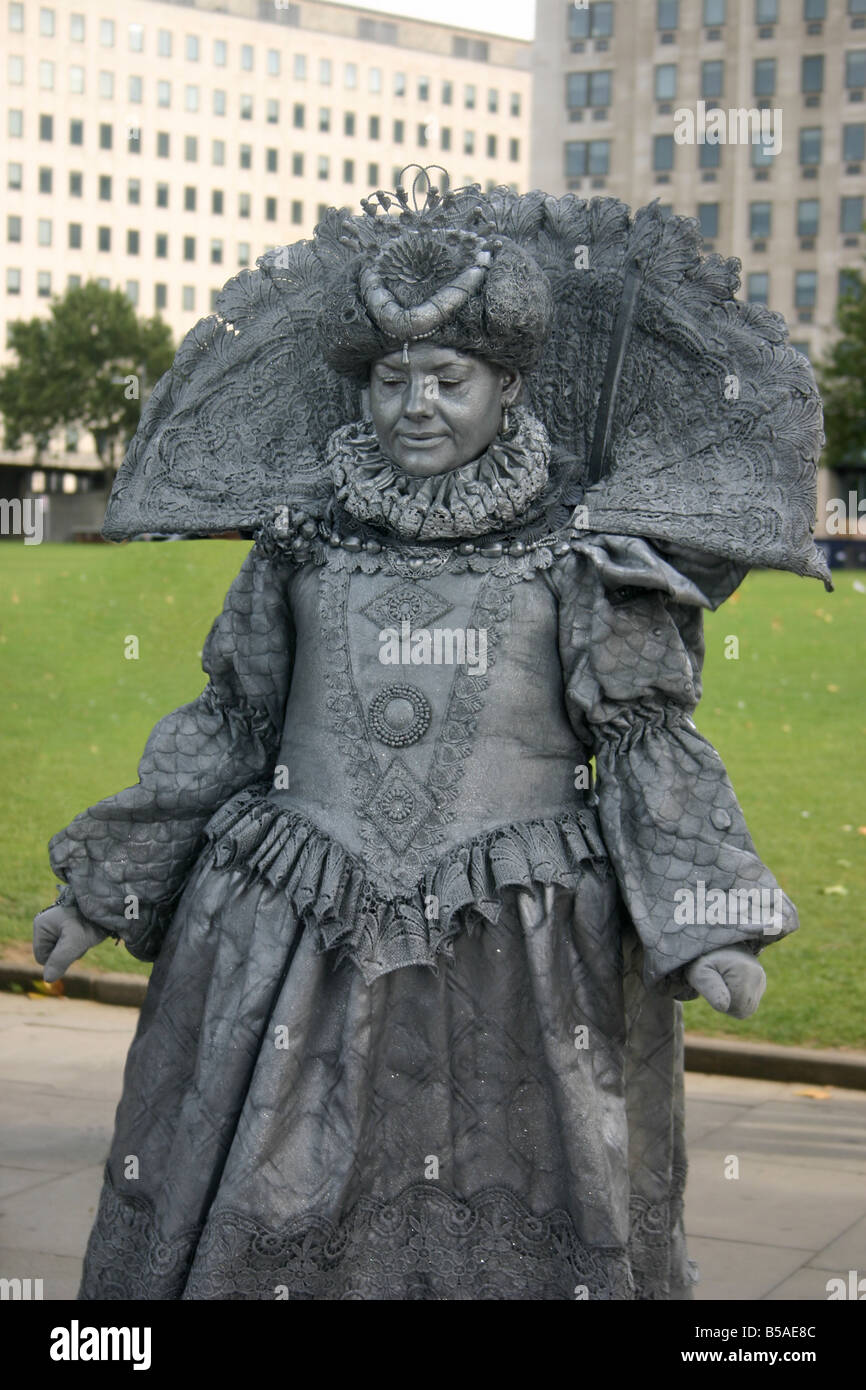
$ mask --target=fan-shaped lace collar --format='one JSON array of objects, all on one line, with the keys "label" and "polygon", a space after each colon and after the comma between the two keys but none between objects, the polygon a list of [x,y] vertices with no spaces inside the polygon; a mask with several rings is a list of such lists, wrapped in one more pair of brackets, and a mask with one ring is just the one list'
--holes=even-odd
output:
[{"label": "fan-shaped lace collar", "polygon": [[406,473],[382,454],[372,421],[363,420],[338,429],[329,440],[327,454],[339,502],[354,518],[392,531],[406,539],[442,539],[475,536],[501,529],[520,519],[548,487],[550,444],[544,425],[523,407],[512,408],[513,423],[507,437],[497,436],[480,458],[445,473],[422,479]]}]

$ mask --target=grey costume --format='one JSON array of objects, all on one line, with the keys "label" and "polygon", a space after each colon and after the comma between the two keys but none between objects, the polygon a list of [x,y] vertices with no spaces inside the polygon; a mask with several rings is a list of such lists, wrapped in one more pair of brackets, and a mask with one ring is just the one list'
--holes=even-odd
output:
[{"label": "grey costume", "polygon": [[[263,526],[204,647],[205,692],[157,725],[143,754],[139,785],[92,807],[52,840],[51,861],[80,913],[156,964],[128,1064],[100,1208],[86,1255],[82,1298],[665,1299],[689,1297],[693,1275],[683,1245],[682,1010],[685,965],[714,948],[742,941],[756,950],[797,926],[790,902],[770,937],[761,921],[678,926],[677,889],[777,889],[756,853],[722,763],[690,719],[701,693],[702,615],[734,590],[749,567],[735,545],[684,546],[678,520],[640,534],[573,522],[580,465],[530,409],[517,409],[515,423],[479,460],[434,480],[396,479],[364,421],[330,429],[323,468],[297,485],[308,506]],[[190,383],[202,366],[186,344],[174,378],[156,394],[109,514],[114,535],[146,514],[168,455],[190,437]],[[820,572],[802,537],[789,547],[780,531],[771,541],[801,572]],[[624,517],[620,478],[606,512]],[[169,487],[164,516],[184,503]]]}]

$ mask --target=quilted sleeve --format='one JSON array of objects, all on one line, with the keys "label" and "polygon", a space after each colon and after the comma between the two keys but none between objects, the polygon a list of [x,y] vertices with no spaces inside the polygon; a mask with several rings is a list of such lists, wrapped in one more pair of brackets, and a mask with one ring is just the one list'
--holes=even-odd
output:
[{"label": "quilted sleeve", "polygon": [[51,839],[49,851],[52,868],[65,885],[59,900],[72,905],[89,921],[121,938],[135,957],[154,960],[176,901],[197,855],[202,830],[213,813],[236,791],[271,776],[278,753],[295,641],[283,568],[253,550],[232,585],[204,646],[201,663],[210,680],[199,698],[163,718],[150,734],[138,770],[139,782],[83,812]]},{"label": "quilted sleeve", "polygon": [[726,562],[689,555],[688,577],[643,540],[622,536],[590,536],[581,541],[567,561],[560,589],[560,642],[567,709],[574,728],[596,755],[599,821],[627,909],[643,945],[645,982],[683,999],[697,997],[684,978],[683,967],[708,951],[739,942],[756,952],[797,927],[796,910],[758,856],[721,758],[691,721],[700,695],[703,654],[702,609],[715,606],[743,577]]}]

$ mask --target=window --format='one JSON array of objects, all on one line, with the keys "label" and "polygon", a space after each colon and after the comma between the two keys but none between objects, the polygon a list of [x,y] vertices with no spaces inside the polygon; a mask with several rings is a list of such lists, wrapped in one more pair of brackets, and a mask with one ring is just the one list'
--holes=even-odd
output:
[{"label": "window", "polygon": [[488,134],[486,142],[486,153],[488,158],[497,158],[497,137],[493,134]]},{"label": "window", "polygon": [[40,11],[39,29],[40,35],[47,37],[53,37],[55,33],[55,18],[54,11],[43,7]]},{"label": "window", "polygon": [[254,64],[253,46],[244,43],[241,47],[241,69],[245,71],[252,71]]},{"label": "window", "polygon": [[393,91],[395,96],[402,97],[406,95],[406,78],[405,73],[399,72],[395,72],[393,80]]},{"label": "window", "polygon": [[238,257],[238,265],[244,267],[250,265],[251,253],[250,243],[244,242],[239,242],[237,255]]},{"label": "window", "polygon": [[749,234],[751,238],[756,239],[767,238],[771,236],[772,217],[772,204],[767,201],[756,201],[749,204]]},{"label": "window", "polygon": [[252,168],[252,145],[244,144],[239,147],[239,166],[241,169],[248,170]]},{"label": "window", "polygon": [[795,271],[795,291],[794,300],[796,308],[814,308],[816,304],[817,290],[817,272],[813,270]]},{"label": "window", "polygon": [[18,295],[21,291],[21,269],[7,268],[6,277],[6,289],[8,294]]},{"label": "window", "polygon": [[357,87],[357,65],[353,63],[347,63],[344,67],[344,86],[346,89],[353,90]]},{"label": "window", "polygon": [[[53,90],[54,86],[55,64],[51,61],[41,61],[39,64],[39,85],[42,90]],[[100,74],[100,88],[102,84],[102,78],[105,74]]]},{"label": "window", "polygon": [[[39,137],[41,141],[53,141],[53,115],[40,114],[39,119]],[[111,128],[109,125],[108,129],[110,132]]]},{"label": "window", "polygon": [[443,151],[449,151],[452,147],[452,132],[450,127],[441,127],[440,141],[441,147]]},{"label": "window", "polygon": [[[10,85],[22,85],[24,81],[24,58],[16,55],[10,55],[8,59],[7,70],[7,77]],[[71,75],[74,71],[80,74],[83,85],[83,68],[71,69]]]},{"label": "window", "polygon": [[322,59],[319,61],[318,74],[318,80],[321,85],[331,85],[332,81],[332,63],[330,59]]},{"label": "window", "polygon": [[167,258],[168,254],[168,236],[164,233],[157,233],[155,237],[155,254],[156,258]]},{"label": "window", "polygon": [[137,178],[130,178],[127,182],[127,203],[134,205],[140,205],[141,199],[141,181]]},{"label": "window", "polygon": [[279,76],[281,69],[281,56],[278,50],[270,49],[267,52],[267,71],[268,75]]},{"label": "window", "polygon": [[195,237],[186,235],[183,239],[183,259],[186,261],[194,261],[196,254],[196,244]]},{"label": "window", "polygon": [[370,187],[375,187],[379,182],[379,164],[376,162],[369,162],[367,166],[367,182]]},{"label": "window", "polygon": [[265,199],[265,220],[275,222],[277,219],[277,199],[273,196],[267,196]]},{"label": "window", "polygon": [[70,171],[69,176],[69,197],[83,197],[83,174],[79,171]]},{"label": "window", "polygon": [[157,83],[157,104],[161,107],[170,107],[171,103],[171,83],[166,80],[159,80]]},{"label": "window", "polygon": [[799,161],[801,165],[817,165],[821,163],[822,155],[822,127],[812,127],[810,128],[801,128],[799,136]]},{"label": "window", "polygon": [[510,115],[513,117],[519,117],[521,114],[521,93],[512,93],[510,99]]},{"label": "window", "polygon": [[610,105],[612,100],[611,87],[612,72],[608,71],[598,71],[587,73],[569,73],[566,78],[566,103],[569,109],[587,107],[605,107]]},{"label": "window", "polygon": [[703,24],[708,27],[716,27],[725,24],[725,0],[703,0]]},{"label": "window", "polygon": [[293,127],[303,129],[305,125],[305,109],[304,105],[295,103],[293,107]]},{"label": "window", "polygon": [[595,140],[591,141],[576,141],[566,142],[565,151],[566,177],[578,177],[588,174],[596,175],[609,173],[609,156],[610,142],[606,140]]},{"label": "window", "polygon": [[751,166],[756,169],[767,169],[772,166],[775,157],[771,141],[765,142],[761,139],[752,143],[750,147],[751,153],[750,158]]},{"label": "window", "polygon": [[266,122],[276,124],[279,122],[279,101],[275,98],[268,98],[266,101]]},{"label": "window", "polygon": [[344,115],[344,136],[354,136],[356,132],[356,120],[355,113],[347,111]]},{"label": "window", "polygon": [[167,286],[163,283],[157,283],[154,287],[154,302],[156,310],[165,309],[167,305]]},{"label": "window", "polygon": [[182,287],[182,307],[184,311],[189,312],[194,311],[195,307],[195,287],[186,285]]},{"label": "window", "polygon": [[293,73],[295,80],[306,80],[306,56],[298,54],[294,56],[293,69]]},{"label": "window", "polygon": [[353,159],[344,159],[343,164],[343,182],[349,184],[355,183],[355,164]]},{"label": "window", "polygon": [[69,133],[69,141],[70,145],[83,145],[83,121],[79,119],[70,120]]},{"label": "window", "polygon": [[856,272],[844,269],[839,271],[838,276],[838,296],[841,298],[851,295],[859,298],[859,280]]},{"label": "window", "polygon": [[197,162],[198,158],[198,142],[197,137],[188,135],[184,138],[184,158],[186,162]]},{"label": "window", "polygon": [[704,61],[701,65],[701,96],[706,99],[722,97],[724,85],[724,62],[719,60]]},{"label": "window", "polygon": [[379,94],[382,90],[382,70],[377,67],[370,67],[368,74],[368,90],[374,94]]},{"label": "window", "polygon": [[225,116],[227,111],[227,95],[224,89],[214,89],[213,94],[213,114],[217,116]]},{"label": "window", "polygon": [[331,128],[331,110],[327,107],[320,107],[318,117],[318,128],[320,132],[329,132]]},{"label": "window", "polygon": [[169,206],[169,184],[159,182],[156,186],[155,195],[155,203],[157,207],[166,208]]},{"label": "window", "polygon": [[211,264],[222,264],[223,260],[223,241],[220,239],[212,238],[210,242],[210,260]]},{"label": "window", "polygon": [[106,47],[113,47],[115,43],[115,26],[113,21],[109,19],[101,19],[99,27],[99,41],[101,46]]},{"label": "window", "polygon": [[326,180],[329,176],[329,160],[327,156],[323,155],[319,155],[317,161],[317,177],[321,180]]},{"label": "window", "polygon": [[818,235],[819,227],[820,205],[818,199],[799,199],[797,203],[797,236],[802,237],[814,237]]},{"label": "window", "polygon": [[253,96],[250,94],[240,94],[240,117],[244,120],[251,120],[253,117]]},{"label": "window", "polygon": [[172,53],[172,36],[169,30],[159,29],[157,39],[157,51],[159,56],[166,57],[170,57]]},{"label": "window", "polygon": [[801,67],[801,89],[803,93],[819,93],[823,90],[824,80],[824,55],[814,55],[802,58]]},{"label": "window", "polygon": [[774,95],[776,80],[776,59],[761,59],[755,61],[753,71],[753,94],[758,97]]},{"label": "window", "polygon": [[199,87],[196,85],[185,85],[184,98],[185,110],[189,112],[197,112],[199,109]]},{"label": "window", "polygon": [[112,179],[110,175],[100,175],[98,182],[98,196],[100,201],[111,201],[112,197]]},{"label": "window", "polygon": [[380,117],[377,115],[368,117],[368,137],[371,141],[380,139]]},{"label": "window", "polygon": [[300,177],[304,174],[304,154],[296,152],[292,154],[292,175]]},{"label": "window", "polygon": [[128,26],[128,49],[132,52],[142,52],[144,47],[144,34],[143,25],[139,23],[130,23]]},{"label": "window", "polygon": [[214,40],[213,47],[213,62],[215,66],[225,67],[227,64],[227,43],[223,40]]},{"label": "window", "polygon": [[425,123],[419,123],[417,127],[416,140],[417,145],[421,148],[425,148],[428,143],[428,125]]},{"label": "window", "polygon": [[747,277],[747,299],[749,303],[753,303],[767,305],[769,293],[769,272],[751,272]]},{"label": "window", "polygon": [[474,154],[475,148],[475,133],[472,131],[464,131],[463,150],[464,154]]},{"label": "window", "polygon": [[859,234],[863,229],[864,214],[863,210],[864,198],[859,196],[843,196],[840,200],[840,220],[839,229],[841,233],[852,234]]},{"label": "window", "polygon": [[140,232],[135,229],[127,229],[126,250],[128,255],[136,255],[140,254]]},{"label": "window", "polygon": [[864,160],[866,156],[866,124],[846,124],[843,128],[843,160],[847,162]]},{"label": "window", "polygon": [[759,25],[768,25],[776,23],[778,19],[778,5],[777,0],[755,0],[755,23]]},{"label": "window", "polygon": [[8,5],[8,23],[10,32],[23,32],[24,28],[24,5],[16,0]]},{"label": "window", "polygon": [[128,99],[130,103],[139,104],[143,101],[143,84],[141,76],[130,76],[128,79]]},{"label": "window", "polygon": [[674,139],[672,135],[654,135],[653,140],[653,170],[657,172],[667,172],[672,170],[674,166]]},{"label": "window", "polygon": [[71,274],[67,276],[67,287],[70,289],[76,289],[81,287],[81,275]]},{"label": "window", "polygon": [[698,223],[701,228],[701,235],[709,241],[719,236],[719,203],[698,203]]},{"label": "window", "polygon": [[21,137],[23,134],[23,111],[16,109],[9,109],[7,129],[10,137]]},{"label": "window", "polygon": [[68,243],[69,249],[82,249],[82,237],[83,231],[82,224],[78,223],[68,223]]},{"label": "window", "polygon": [[221,190],[212,190],[211,201],[211,211],[213,215],[222,215],[224,212],[224,192]]},{"label": "window", "polygon": [[599,38],[611,37],[613,30],[613,3],[592,3],[583,7],[568,6],[568,37],[572,39]]},{"label": "window", "polygon": [[509,160],[512,162],[517,162],[520,157],[519,149],[520,143],[518,138],[509,138]]},{"label": "window", "polygon": [[677,64],[660,64],[655,67],[655,98],[659,101],[667,101],[676,98],[677,78]]},{"label": "window", "polygon": [[22,240],[22,220],[20,216],[16,215],[7,215],[7,242],[20,243]]},{"label": "window", "polygon": [[720,143],[707,143],[698,145],[698,167],[702,170],[719,169],[721,165],[721,157],[722,147]]},{"label": "window", "polygon": [[157,150],[156,148],[157,157],[166,158],[170,157],[170,136],[168,132],[157,132]]},{"label": "window", "polygon": [[845,55],[845,87],[850,88],[861,88],[866,87],[866,49],[848,51]]},{"label": "window", "polygon": [[133,306],[137,306],[139,302],[139,282],[136,280],[126,280],[125,293],[130,302]]},{"label": "window", "polygon": [[430,80],[426,77],[419,77],[417,87],[417,96],[419,102],[429,102],[430,98]]},{"label": "window", "polygon": [[393,142],[399,144],[404,142],[405,134],[405,124],[403,120],[394,120],[393,125]]},{"label": "window", "polygon": [[275,148],[266,148],[266,171],[275,173],[278,172],[278,150]]},{"label": "window", "polygon": [[195,186],[185,186],[184,191],[184,211],[196,211],[197,197],[197,190]]},{"label": "window", "polygon": [[251,195],[245,191],[238,194],[238,216],[243,219],[249,219],[251,216]]},{"label": "window", "polygon": [[111,228],[107,227],[100,227],[97,229],[98,235],[97,239],[99,252],[110,252],[111,248]]},{"label": "window", "polygon": [[51,293],[51,273],[47,271],[39,271],[37,274],[37,293],[39,297],[49,297]]},{"label": "window", "polygon": [[488,89],[487,100],[487,108],[489,113],[497,113],[499,108],[499,94],[497,89]]},{"label": "window", "polygon": [[453,84],[450,80],[442,82],[441,91],[441,103],[444,105],[451,105],[453,101]]},{"label": "window", "polygon": [[298,225],[302,223],[303,219],[303,205],[301,201],[297,200],[292,200],[291,205],[291,221],[293,225]]},{"label": "window", "polygon": [[217,166],[225,166],[225,156],[226,148],[224,140],[212,140],[212,165]]},{"label": "window", "polygon": [[678,26],[678,0],[657,0],[657,29],[662,30],[676,30]]},{"label": "window", "polygon": [[464,92],[464,107],[467,109],[475,109],[476,105],[476,88],[474,84],[465,85]]},{"label": "window", "polygon": [[7,166],[7,188],[14,189],[20,190],[23,186],[23,164],[15,162],[10,162]]},{"label": "window", "polygon": [[185,39],[185,56],[187,61],[199,62],[199,50],[199,37],[188,34]]}]

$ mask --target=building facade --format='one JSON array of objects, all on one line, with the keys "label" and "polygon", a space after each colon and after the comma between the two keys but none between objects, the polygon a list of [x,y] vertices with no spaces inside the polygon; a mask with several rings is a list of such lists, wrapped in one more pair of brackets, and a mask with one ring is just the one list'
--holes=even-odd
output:
[{"label": "building facade", "polygon": [[[793,344],[815,361],[833,336],[836,305],[851,268],[864,269],[866,197],[866,0],[609,0],[585,4],[567,0],[538,0],[533,58],[534,87],[530,181],[558,193],[617,196],[635,209],[657,198],[665,209],[698,218],[706,249],[738,256],[743,263],[741,298],[768,304],[787,318]],[[851,481],[821,475],[822,494],[848,488]],[[854,484],[866,496],[866,456]],[[819,529],[827,513],[823,495],[819,507]]]},{"label": "building facade", "polygon": [[[90,278],[124,290],[141,315],[161,314],[178,339],[211,310],[222,283],[268,248],[308,236],[327,206],[351,206],[377,187],[393,188],[402,168],[411,163],[444,165],[457,184],[529,186],[530,45],[523,41],[312,0],[198,0],[184,4],[120,0],[3,0],[2,32],[4,205],[1,345],[10,320],[43,313],[52,295]],[[83,441],[71,454],[65,441],[52,442],[49,462],[67,466],[67,481],[52,476],[50,486],[75,490],[75,473],[96,463]],[[0,465],[23,463],[5,454]]]}]

